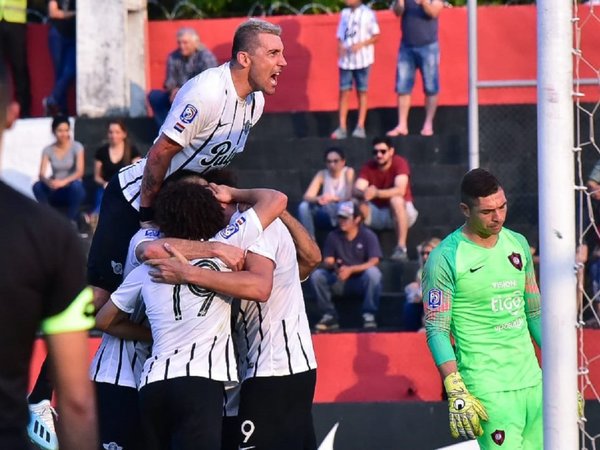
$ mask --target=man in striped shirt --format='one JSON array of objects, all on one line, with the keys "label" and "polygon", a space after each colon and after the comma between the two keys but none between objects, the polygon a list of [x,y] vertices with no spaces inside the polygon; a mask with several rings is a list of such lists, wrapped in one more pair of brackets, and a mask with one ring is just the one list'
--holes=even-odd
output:
[{"label": "man in striped shirt", "polygon": [[380,31],[375,14],[370,7],[363,4],[361,0],[345,0],[346,7],[342,11],[337,31],[339,61],[338,59],[340,83],[339,118],[339,127],[330,135],[334,139],[342,139],[347,137],[347,121],[349,96],[352,89],[353,79],[358,95],[359,110],[357,125],[351,137],[366,138],[365,125],[367,110],[367,98],[368,80],[370,68],[374,61],[374,43],[378,40]]},{"label": "man in striped shirt", "polygon": [[153,219],[153,202],[164,180],[168,176],[184,169],[202,173],[227,166],[238,153],[242,152],[251,129],[263,114],[264,94],[273,94],[276,89],[278,76],[287,64],[283,55],[280,27],[261,20],[252,19],[239,26],[234,37],[231,61],[221,66],[207,70],[187,82],[179,91],[156,140],[145,159],[123,169],[108,183],[101,208],[98,226],[93,239],[88,262],[89,283],[96,287],[95,300],[99,307],[122,281],[123,267],[129,242],[141,222],[147,226]]}]

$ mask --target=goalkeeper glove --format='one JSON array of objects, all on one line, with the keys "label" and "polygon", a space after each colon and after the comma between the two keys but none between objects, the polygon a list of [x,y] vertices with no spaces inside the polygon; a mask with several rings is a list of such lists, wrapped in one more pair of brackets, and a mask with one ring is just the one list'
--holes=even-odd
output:
[{"label": "goalkeeper glove", "polygon": [[444,379],[444,386],[448,396],[450,429],[452,437],[457,438],[460,436],[470,439],[475,439],[483,434],[483,430],[480,423],[480,419],[486,421],[488,420],[487,412],[479,400],[469,393],[459,373],[454,371]]}]

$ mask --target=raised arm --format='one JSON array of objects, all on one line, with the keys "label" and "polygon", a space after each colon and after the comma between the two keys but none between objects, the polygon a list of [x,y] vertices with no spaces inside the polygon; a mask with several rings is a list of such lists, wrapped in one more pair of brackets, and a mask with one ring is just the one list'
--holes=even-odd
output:
[{"label": "raised arm", "polygon": [[304,281],[319,264],[322,258],[320,249],[315,241],[306,230],[287,210],[281,214],[280,218],[289,231],[295,244],[296,248],[299,270],[300,279]]}]

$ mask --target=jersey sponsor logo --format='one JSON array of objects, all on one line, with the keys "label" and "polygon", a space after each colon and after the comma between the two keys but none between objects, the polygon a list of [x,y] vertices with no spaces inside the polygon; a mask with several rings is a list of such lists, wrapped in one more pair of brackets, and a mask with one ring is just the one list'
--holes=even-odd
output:
[{"label": "jersey sponsor logo", "polygon": [[503,430],[495,430],[491,435],[493,442],[499,446],[500,446],[504,443],[505,437],[505,431]]},{"label": "jersey sponsor logo", "polygon": [[518,270],[522,270],[523,266],[521,255],[518,253],[514,252],[508,256],[509,262]]},{"label": "jersey sponsor logo", "polygon": [[177,122],[174,126],[173,128],[178,132],[181,133],[184,131],[185,127],[181,123]]},{"label": "jersey sponsor logo", "polygon": [[519,329],[523,327],[525,323],[525,321],[523,318],[519,318],[515,320],[510,322],[495,326],[494,330],[498,332],[500,331],[514,329]]},{"label": "jersey sponsor logo", "polygon": [[156,229],[146,229],[145,234],[145,236],[154,237],[159,237],[160,231]]},{"label": "jersey sponsor logo", "polygon": [[229,225],[224,229],[220,232],[220,234],[224,239],[228,239],[232,236],[239,231],[240,227],[244,224],[246,220],[245,217],[239,217],[234,223]]},{"label": "jersey sponsor logo", "polygon": [[232,161],[236,154],[235,149],[230,141],[225,141],[216,145],[210,149],[209,154],[198,159],[198,165],[205,167],[212,167],[214,168],[227,166]]},{"label": "jersey sponsor logo", "polygon": [[484,267],[483,265],[473,268],[471,268],[469,269],[470,273],[474,273]]},{"label": "jersey sponsor logo", "polygon": [[512,315],[519,315],[522,311],[524,307],[524,302],[523,295],[521,291],[514,291],[512,295],[506,296],[496,296],[492,297],[491,302],[491,308],[494,313],[504,312],[508,312]]},{"label": "jersey sponsor logo", "polygon": [[106,450],[123,450],[123,447],[114,442],[109,442],[111,443],[103,443],[103,448]]},{"label": "jersey sponsor logo", "polygon": [[440,289],[434,288],[435,289],[430,289],[428,293],[428,305],[429,309],[436,309],[440,307],[442,303],[442,292]]},{"label": "jersey sponsor logo", "polygon": [[516,288],[517,286],[517,281],[515,280],[505,280],[507,281],[492,282],[492,288],[496,289],[509,288]]},{"label": "jersey sponsor logo", "polygon": [[197,115],[198,111],[196,107],[191,104],[187,104],[184,109],[180,116],[180,120],[185,124],[190,124],[194,120]]}]

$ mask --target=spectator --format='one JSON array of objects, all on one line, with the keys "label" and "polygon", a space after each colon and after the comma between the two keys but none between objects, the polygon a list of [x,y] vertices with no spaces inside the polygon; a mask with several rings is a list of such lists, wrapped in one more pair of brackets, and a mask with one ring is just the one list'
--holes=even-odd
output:
[{"label": "spectator", "polygon": [[365,125],[367,110],[367,98],[368,80],[370,68],[374,61],[374,43],[378,40],[380,31],[374,12],[360,0],[344,0],[347,7],[342,10],[337,31],[338,47],[338,60],[340,84],[339,115],[339,127],[330,135],[334,139],[342,139],[347,137],[347,120],[349,96],[352,89],[353,80],[357,90],[359,109],[357,125],[351,136],[358,138],[366,138]]},{"label": "spectator", "polygon": [[324,156],[326,167],[316,173],[303,196],[303,200],[299,206],[299,220],[314,239],[315,235],[315,226],[331,231],[337,224],[336,217],[339,203],[351,199],[354,179],[354,169],[347,166],[344,151],[338,148],[332,147],[325,151]]},{"label": "spectator", "polygon": [[[63,116],[58,116],[52,120],[52,131],[56,139],[55,143],[43,149],[38,182],[33,185],[33,192],[38,202],[48,204],[54,207],[66,207],[66,214],[71,221],[77,223],[81,205],[85,197],[85,192],[82,182],[84,171],[84,150],[83,145],[71,138],[69,119]],[[48,177],[48,168],[51,169],[52,174]]]},{"label": "spectator", "polygon": [[93,214],[97,215],[99,211],[105,187],[113,176],[118,173],[120,169],[142,158],[138,150],[129,140],[126,125],[122,120],[114,119],[109,122],[107,137],[109,142],[96,150],[95,154],[94,177],[95,183],[99,186],[95,200]]},{"label": "spectator", "polygon": [[166,79],[164,83],[164,90],[152,90],[147,97],[153,111],[155,121],[160,128],[166,118],[175,97],[180,88],[190,79],[207,69],[217,66],[217,60],[213,53],[203,45],[197,32],[192,28],[180,28],[177,33],[177,42],[178,48],[169,54],[167,62]]},{"label": "spectator", "polygon": [[318,306],[323,316],[315,327],[317,331],[327,331],[339,328],[338,315],[332,300],[332,292],[348,295],[360,295],[363,299],[362,310],[363,328],[377,328],[376,315],[379,305],[382,275],[377,266],[382,255],[378,239],[374,232],[362,225],[362,216],[357,200],[340,203],[337,214],[339,227],[328,235],[324,246],[322,267],[314,271],[310,276],[309,280],[316,296]]},{"label": "spectator", "polygon": [[417,248],[419,252],[419,268],[414,281],[408,284],[405,288],[406,300],[404,304],[403,321],[403,327],[405,331],[417,331],[424,330],[421,280],[423,268],[431,252],[441,241],[438,237],[434,237],[421,243]]},{"label": "spectator", "polygon": [[373,139],[373,159],[365,164],[361,169],[355,184],[354,195],[365,202],[361,207],[365,220],[365,224],[375,230],[392,229],[396,230],[397,245],[390,258],[399,261],[407,261],[407,255],[406,242],[409,228],[415,223],[418,213],[413,204],[413,198],[410,183],[410,168],[406,159],[396,154],[390,138],[385,137]]},{"label": "spectator", "polygon": [[48,0],[48,15],[50,19],[49,40],[50,53],[54,68],[54,87],[50,95],[42,100],[46,115],[56,116],[62,114],[67,115],[67,92],[76,75],[76,27],[75,16],[76,0]]},{"label": "spectator", "polygon": [[31,96],[30,91],[30,79],[27,61],[27,42],[26,35],[27,28],[26,24],[27,20],[27,0],[5,0],[0,3],[0,60],[6,60],[10,65],[12,72],[12,78],[15,88],[16,99],[19,104],[21,117],[30,117]]},{"label": "spectator", "polygon": [[443,0],[395,0],[392,7],[396,15],[401,17],[402,31],[402,38],[397,61],[396,84],[396,91],[398,95],[398,123],[396,127],[388,132],[388,136],[407,135],[409,131],[407,126],[411,100],[411,93],[414,84],[416,68],[420,70],[425,96],[425,120],[420,133],[424,136],[433,136],[433,122],[437,106],[437,97],[439,90],[439,55],[438,32],[438,17],[444,5]]}]

